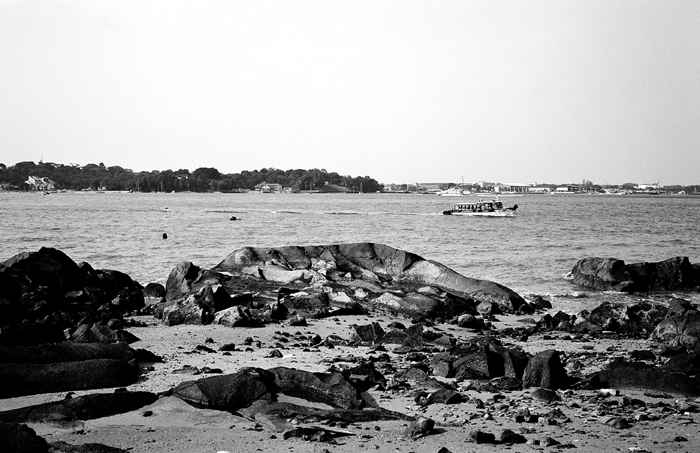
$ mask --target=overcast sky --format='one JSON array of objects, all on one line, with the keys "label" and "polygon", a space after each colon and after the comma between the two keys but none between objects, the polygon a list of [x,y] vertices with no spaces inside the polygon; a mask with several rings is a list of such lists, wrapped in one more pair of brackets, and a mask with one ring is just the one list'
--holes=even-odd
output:
[{"label": "overcast sky", "polygon": [[9,166],[21,161],[117,165],[137,171],[213,167],[225,173],[266,168],[321,168],[345,175],[373,177],[381,182],[436,182],[485,180],[514,183],[550,182],[645,183],[660,180],[662,185],[700,183],[700,1],[619,1],[615,0],[411,1],[192,1],[0,0],[0,161]]}]

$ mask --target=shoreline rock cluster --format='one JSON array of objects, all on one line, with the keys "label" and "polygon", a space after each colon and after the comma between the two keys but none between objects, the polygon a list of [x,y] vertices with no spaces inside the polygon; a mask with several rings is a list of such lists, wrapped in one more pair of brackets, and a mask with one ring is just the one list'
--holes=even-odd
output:
[{"label": "shoreline rock cluster", "polygon": [[[254,328],[268,325],[306,327],[315,320],[354,316],[364,317],[368,322],[353,325],[347,339],[338,334],[292,338],[305,351],[339,347],[362,347],[370,352],[363,357],[341,357],[323,373],[281,366],[271,368],[247,367],[181,383],[162,393],[120,391],[88,395],[55,403],[0,412],[0,436],[21,439],[28,435],[22,424],[27,422],[83,420],[136,410],[160,398],[175,397],[194,406],[240,413],[251,419],[263,417],[287,438],[332,439],[341,434],[337,430],[288,423],[292,419],[321,422],[342,428],[356,421],[402,420],[409,423],[404,436],[414,440],[434,433],[436,420],[384,408],[369,392],[412,392],[417,406],[474,404],[479,407],[478,398],[468,396],[469,390],[499,394],[535,389],[532,396],[543,401],[560,401],[562,392],[595,391],[599,389],[632,389],[682,396],[700,397],[700,317],[697,307],[685,300],[669,297],[669,303],[604,304],[577,314],[545,312],[552,307],[544,297],[528,299],[497,283],[465,277],[440,264],[382,244],[360,243],[338,245],[270,248],[244,248],[233,252],[211,270],[183,261],[172,270],[164,287],[155,283],[143,286],[118,271],[94,270],[86,263],[76,264],[61,251],[46,248],[11,258],[0,266],[0,382],[0,398],[55,392],[127,387],[144,378],[162,358],[129,345],[139,341],[127,328],[146,325],[137,316],[151,315],[165,326],[213,324],[235,328]],[[696,289],[698,282],[687,259],[677,258],[651,272],[651,266],[623,267],[610,260],[584,259],[574,267],[575,282],[626,290],[660,288],[663,281],[674,288]],[[593,342],[598,338],[641,338],[660,344],[658,352],[645,351],[598,365],[592,374],[581,363],[592,359],[549,348],[528,353],[519,345],[532,336],[567,335],[570,341]],[[520,433],[504,432],[498,439],[491,433],[475,430],[469,435],[472,442],[513,444],[525,439]],[[530,319],[519,327],[496,329],[499,315]],[[290,338],[280,335],[270,357],[281,356]],[[602,275],[599,269],[614,269],[615,280],[604,276],[605,285],[593,281]],[[439,327],[448,325],[470,335],[460,339]],[[534,419],[556,424],[559,414],[539,414]],[[384,327],[370,318],[380,314],[396,319]],[[533,415],[505,407],[521,423]],[[70,446],[61,445],[38,450],[70,451]],[[223,344],[218,354],[240,350]],[[203,344],[200,353],[218,353]],[[647,269],[632,276],[630,269]],[[641,274],[655,283],[642,283]]]}]

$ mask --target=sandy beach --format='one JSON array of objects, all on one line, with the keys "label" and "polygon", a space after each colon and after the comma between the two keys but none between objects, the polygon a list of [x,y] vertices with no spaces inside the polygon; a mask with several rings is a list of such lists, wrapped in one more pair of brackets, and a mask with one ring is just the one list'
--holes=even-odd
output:
[{"label": "sandy beach", "polygon": [[[467,399],[465,403],[420,405],[414,401],[419,391],[432,392],[435,387],[414,382],[408,387],[389,390],[371,389],[370,393],[382,407],[414,417],[427,417],[435,421],[435,427],[430,435],[414,439],[405,437],[408,421],[383,421],[324,427],[338,434],[331,442],[317,442],[294,437],[287,439],[269,423],[239,414],[196,408],[174,397],[164,396],[153,404],[128,413],[70,424],[33,423],[28,425],[49,442],[64,441],[70,444],[100,443],[134,452],[177,452],[300,451],[333,452],[370,451],[391,452],[450,451],[454,452],[499,451],[505,448],[513,452],[572,448],[580,452],[616,451],[693,452],[700,448],[698,401],[636,390],[571,390],[557,391],[561,401],[549,402],[538,399],[530,389],[494,393],[474,390],[470,381],[454,382],[450,378],[441,380],[455,385]],[[318,334],[324,338],[334,334],[349,340],[353,325],[377,322],[384,327],[398,318],[353,316],[310,321],[307,327],[292,327],[281,323],[258,328],[231,328],[217,325],[197,326],[193,325],[163,326],[152,318],[143,316],[136,319],[148,325],[128,329],[141,340],[130,346],[148,350],[163,358],[165,363],[150,364],[138,382],[128,389],[163,393],[180,383],[209,375],[199,372],[207,367],[221,373],[232,373],[249,366],[266,369],[281,366],[316,372],[341,367],[349,357],[366,357],[378,354],[365,346],[308,347],[306,339]],[[625,357],[630,350],[654,348],[653,344],[644,340],[574,339],[563,332],[535,336],[524,341],[502,338],[504,344],[522,346],[529,354],[552,348],[564,352],[568,370],[575,364],[579,372],[592,372],[614,357]],[[526,443],[506,444],[475,443],[472,438],[476,430],[494,434],[497,440],[505,429],[523,435]],[[3,410],[62,399],[65,392],[8,399],[1,402]],[[430,329],[461,339],[480,335],[447,323]],[[496,332],[523,325],[523,316],[497,316]],[[410,367],[403,357],[387,347],[393,365],[398,369]],[[537,422],[519,421],[515,415],[525,410],[539,416]],[[217,352],[223,344],[235,344],[235,351]],[[111,391],[104,389],[73,393],[78,395]],[[686,410],[678,410],[679,402],[687,401]],[[273,350],[281,351],[282,357],[271,357]],[[629,421],[620,425],[620,417]]]}]

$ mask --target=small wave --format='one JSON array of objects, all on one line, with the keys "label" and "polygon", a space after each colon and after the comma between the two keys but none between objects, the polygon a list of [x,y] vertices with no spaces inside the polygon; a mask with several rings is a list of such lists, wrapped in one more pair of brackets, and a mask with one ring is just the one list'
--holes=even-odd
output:
[{"label": "small wave", "polygon": [[275,214],[301,214],[301,212],[300,211],[286,210],[272,210],[274,211],[270,211],[270,213]]},{"label": "small wave", "polygon": [[570,271],[566,273],[561,275],[562,278],[566,280],[573,280],[573,273]]},{"label": "small wave", "polygon": [[235,210],[227,209],[207,209],[209,210],[205,210],[202,212],[217,213],[245,213],[246,211]]},{"label": "small wave", "polygon": [[329,215],[336,215],[340,216],[345,215],[361,215],[362,213],[355,211],[333,211],[326,213]]}]

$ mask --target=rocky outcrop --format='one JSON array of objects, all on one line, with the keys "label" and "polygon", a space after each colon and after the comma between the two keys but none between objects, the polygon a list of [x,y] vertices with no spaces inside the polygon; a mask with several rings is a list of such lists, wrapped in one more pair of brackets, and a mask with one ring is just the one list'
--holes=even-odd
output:
[{"label": "rocky outcrop", "polygon": [[523,374],[523,387],[539,387],[554,390],[568,388],[569,385],[567,373],[562,364],[558,351],[552,350],[546,350],[537,354],[530,359]]},{"label": "rocky outcrop", "polygon": [[603,370],[590,376],[581,385],[593,388],[630,388],[668,392],[674,394],[693,396],[700,396],[700,352],[682,354],[673,357],[661,366],[657,366],[643,362],[629,362],[622,360],[616,360],[611,363]]},{"label": "rocky outcrop", "polygon": [[92,359],[81,361],[37,364],[31,363],[10,363],[0,364],[0,380],[3,384],[0,388],[0,398],[7,398],[34,394],[65,391],[127,386],[136,382],[138,378],[138,367],[121,360],[107,359]]},{"label": "rocky outcrop", "polygon": [[23,407],[16,409],[0,412],[0,422],[38,423],[45,422],[53,423],[95,419],[132,411],[153,403],[159,398],[154,393],[146,392],[115,391],[110,393],[95,394],[69,398],[58,401]]},{"label": "rocky outcrop", "polygon": [[666,318],[658,324],[652,334],[651,338],[667,346],[674,348],[679,347],[689,352],[700,351],[700,312],[694,309],[691,309],[680,315]]},{"label": "rocky outcrop", "polygon": [[423,258],[417,255],[381,244],[367,243],[314,246],[294,246],[274,248],[256,248],[248,247],[234,251],[212,270],[219,272],[241,273],[285,284],[297,281],[305,284],[331,282],[348,285],[351,281],[366,281],[379,293],[393,287],[409,288],[430,285],[473,300],[495,302],[508,311],[515,311],[525,302],[517,293],[497,283],[465,277],[441,264]]},{"label": "rocky outcrop", "polygon": [[123,315],[144,308],[142,286],[123,273],[111,270],[96,270],[86,263],[77,264],[61,251],[51,248],[42,248],[36,252],[21,253],[0,264],[0,344],[39,344],[65,340],[63,331],[68,328],[74,328],[81,324],[105,323],[111,319],[120,319]]},{"label": "rocky outcrop", "polygon": [[687,257],[676,257],[660,262],[647,262],[627,264],[622,260],[611,258],[588,257],[577,262],[572,271],[573,283],[582,286],[599,290],[615,290],[625,292],[639,292],[685,290],[696,290],[700,284],[700,266],[691,264]]}]

